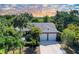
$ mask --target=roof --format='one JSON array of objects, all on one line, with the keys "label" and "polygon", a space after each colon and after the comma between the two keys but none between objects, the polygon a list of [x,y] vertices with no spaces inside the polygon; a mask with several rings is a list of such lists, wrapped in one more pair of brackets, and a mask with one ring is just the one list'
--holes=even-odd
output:
[{"label": "roof", "polygon": [[54,23],[32,23],[32,25],[34,25],[36,27],[41,28],[39,29],[43,32],[58,32],[58,30],[56,28]]},{"label": "roof", "polygon": [[[44,33],[57,33],[58,31],[56,28],[54,23],[31,23],[29,24],[33,25],[38,28]],[[30,31],[32,29],[26,28],[22,28],[21,31],[25,32],[26,31]],[[14,29],[16,29],[16,30],[20,31],[20,29],[18,27]]]}]

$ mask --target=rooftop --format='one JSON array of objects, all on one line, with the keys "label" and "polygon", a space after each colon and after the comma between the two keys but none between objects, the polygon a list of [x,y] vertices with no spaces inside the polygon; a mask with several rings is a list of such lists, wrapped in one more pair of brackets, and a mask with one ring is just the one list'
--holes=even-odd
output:
[{"label": "rooftop", "polygon": [[[32,25],[38,28],[44,33],[50,33],[48,32],[52,33],[53,32],[54,33],[59,31],[57,30],[54,23],[29,23]],[[32,30],[28,28],[25,28],[21,29],[22,32],[23,31],[26,32],[24,31],[28,31]],[[16,30],[20,31],[21,30],[19,28],[18,27],[14,29],[16,29]]]},{"label": "rooftop", "polygon": [[58,32],[56,28],[54,23],[33,23],[31,24],[39,28],[41,28],[39,29],[43,32]]}]

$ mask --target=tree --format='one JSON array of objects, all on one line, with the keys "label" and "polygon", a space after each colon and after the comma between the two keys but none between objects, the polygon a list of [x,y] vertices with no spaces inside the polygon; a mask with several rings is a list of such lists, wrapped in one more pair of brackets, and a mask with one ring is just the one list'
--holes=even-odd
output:
[{"label": "tree", "polygon": [[16,17],[13,21],[14,28],[15,27],[19,27],[20,28],[27,27],[27,22],[28,22],[32,21],[32,17],[33,18],[31,14],[25,13],[23,14],[21,14],[17,16]]},{"label": "tree", "polygon": [[61,37],[62,43],[63,43],[67,45],[72,46],[74,42],[75,36],[75,32],[69,29],[65,29],[65,31],[64,29],[61,35]]},{"label": "tree", "polygon": [[66,12],[61,12],[57,11],[57,13],[55,17],[54,16],[54,21],[53,21],[55,24],[58,30],[62,32],[63,28],[64,30],[65,23],[64,25],[66,18],[67,20],[67,17],[68,13]]},{"label": "tree", "polygon": [[[13,25],[7,25],[12,23],[11,22],[7,22],[10,20],[2,19],[4,20],[0,19],[0,47],[3,47],[1,48],[0,49],[0,50],[5,49],[5,53],[7,53],[10,49],[14,48],[12,49],[19,47],[21,47],[23,45],[23,41],[21,40],[22,34],[14,29]],[[1,53],[2,53],[2,52],[1,51]]]},{"label": "tree", "polygon": [[44,22],[49,22],[50,20],[48,16],[44,16],[46,17],[43,17]]},{"label": "tree", "polygon": [[74,43],[77,43],[78,45],[78,40],[75,39],[78,39],[79,30],[77,25],[71,24],[69,24],[67,28],[63,30],[62,35],[61,33],[61,38],[63,43],[69,45],[74,45]]},{"label": "tree", "polygon": [[[29,41],[33,43],[35,41],[36,43],[34,46],[37,46],[39,44],[39,36],[41,32],[39,28],[32,26],[31,29],[30,33],[28,34],[29,35],[29,38],[27,39]],[[29,39],[29,40],[28,39]],[[33,40],[32,40],[33,39]],[[33,42],[32,42],[33,41]]]},{"label": "tree", "polygon": [[64,12],[61,12],[57,11],[57,13],[55,17],[54,16],[54,21],[53,21],[55,24],[58,30],[62,32],[64,28],[67,28],[68,24],[74,24],[79,25],[78,22],[79,24],[79,19],[77,11]]},{"label": "tree", "polygon": [[70,13],[71,14],[75,15],[79,13],[78,10],[71,10]]},{"label": "tree", "polygon": [[75,32],[76,36],[75,37],[75,42],[74,40],[75,43],[73,44],[77,45],[75,46],[79,48],[79,28],[77,28]]},{"label": "tree", "polygon": [[35,18],[34,19],[33,17],[32,22],[39,22],[39,19]]},{"label": "tree", "polygon": [[26,27],[28,20],[26,16],[25,18],[22,14],[18,16],[13,20],[14,26],[14,27],[18,27],[21,28]]},{"label": "tree", "polygon": [[39,28],[33,26],[32,29],[31,33],[33,37],[34,38],[38,39],[39,37],[39,35],[41,32]]},{"label": "tree", "polygon": [[73,31],[76,31],[78,28],[79,27],[75,24],[68,24],[67,28]]}]

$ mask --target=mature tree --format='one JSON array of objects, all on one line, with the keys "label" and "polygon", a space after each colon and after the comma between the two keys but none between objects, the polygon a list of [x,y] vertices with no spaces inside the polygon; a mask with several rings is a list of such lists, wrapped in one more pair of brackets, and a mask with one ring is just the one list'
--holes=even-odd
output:
[{"label": "mature tree", "polygon": [[44,16],[46,17],[43,17],[44,22],[49,22],[50,21],[49,16]]},{"label": "mature tree", "polygon": [[[0,19],[0,48],[1,46],[0,50],[3,49],[5,49],[5,53],[6,53],[10,50],[8,49],[12,49],[13,47],[13,49],[21,46],[23,41],[21,40],[22,34],[14,29],[13,25],[11,25],[11,22],[9,20],[5,19]],[[10,25],[9,26],[9,24],[10,24]]]},{"label": "mature tree", "polygon": [[71,14],[75,15],[79,13],[78,10],[71,10],[70,13]]},{"label": "mature tree", "polygon": [[61,39],[64,44],[70,45],[74,45],[74,43],[79,43],[78,40],[75,39],[78,39],[79,30],[77,25],[71,24],[69,24],[67,28],[63,30],[62,34],[61,35]]},{"label": "mature tree", "polygon": [[31,14],[25,13],[23,14],[21,14],[17,16],[16,17],[13,21],[14,25],[14,27],[19,27],[20,28],[27,27],[27,22],[32,21],[32,17],[33,18]]},{"label": "mature tree", "polygon": [[65,31],[64,29],[61,35],[61,37],[62,43],[63,43],[67,45],[71,45],[69,46],[73,45],[75,37],[75,32],[69,29],[65,29]]},{"label": "mature tree", "polygon": [[[60,31],[62,31],[63,29],[66,28],[68,24],[76,24],[79,25],[79,17],[77,16],[76,15],[78,15],[77,12],[72,12],[71,10],[70,12],[59,12],[58,10],[56,16],[54,17],[54,21],[53,21],[55,24],[58,30]],[[76,15],[75,14],[76,14]]]},{"label": "mature tree", "polygon": [[57,10],[57,13],[55,17],[54,16],[54,21],[53,21],[55,24],[58,30],[61,31],[64,29],[64,20],[67,14],[66,12],[58,12]]}]

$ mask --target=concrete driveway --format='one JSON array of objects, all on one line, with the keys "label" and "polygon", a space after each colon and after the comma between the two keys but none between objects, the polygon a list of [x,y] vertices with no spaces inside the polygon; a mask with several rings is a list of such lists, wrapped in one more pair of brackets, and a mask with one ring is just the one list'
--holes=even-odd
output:
[{"label": "concrete driveway", "polygon": [[61,47],[59,43],[55,41],[40,41],[40,54],[66,54],[66,53]]}]

